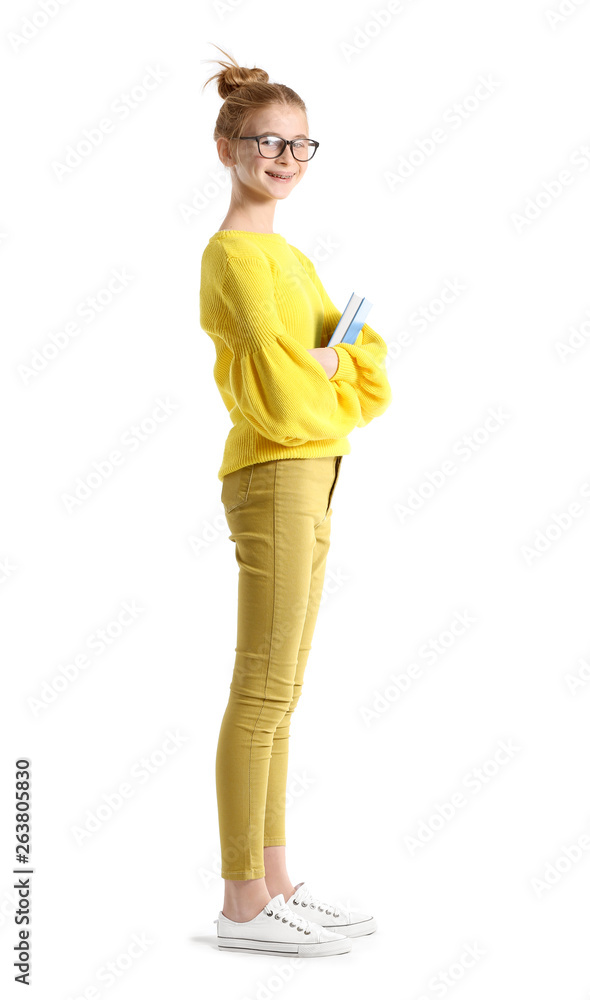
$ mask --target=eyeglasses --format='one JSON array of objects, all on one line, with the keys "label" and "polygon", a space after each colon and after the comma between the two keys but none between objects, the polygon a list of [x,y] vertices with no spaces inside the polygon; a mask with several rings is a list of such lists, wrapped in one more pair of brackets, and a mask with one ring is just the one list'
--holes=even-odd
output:
[{"label": "eyeglasses", "polygon": [[241,136],[240,139],[255,139],[257,142],[259,154],[266,158],[277,158],[283,153],[287,145],[291,146],[291,151],[295,159],[302,161],[310,160],[315,153],[319,145],[319,142],[306,138],[298,138],[289,140],[276,136],[267,134],[258,136]]}]

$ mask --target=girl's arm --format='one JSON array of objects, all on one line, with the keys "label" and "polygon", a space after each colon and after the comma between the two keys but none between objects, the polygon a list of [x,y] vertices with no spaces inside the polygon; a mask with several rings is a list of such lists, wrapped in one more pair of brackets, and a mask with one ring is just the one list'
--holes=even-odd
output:
[{"label": "girl's arm", "polygon": [[[336,377],[328,378],[321,364],[285,329],[276,309],[273,277],[267,258],[254,255],[246,257],[228,255],[221,284],[215,284],[216,334],[225,342],[233,356],[230,364],[229,379],[232,395],[244,416],[263,436],[288,446],[297,446],[312,440],[336,440],[344,437],[363,420],[361,404],[353,385]],[[204,293],[208,295],[205,277]]]},{"label": "girl's arm", "polygon": [[[360,331],[355,344],[337,344],[331,349],[338,355],[339,363],[335,373],[329,377],[334,381],[345,382],[353,387],[357,393],[361,410],[361,420],[356,426],[366,426],[374,417],[382,414],[392,402],[392,394],[385,366],[385,359],[387,355],[387,344],[374,329],[365,323]],[[330,299],[319,277],[312,261],[294,247],[297,255],[320,294],[324,308],[324,315],[321,339],[322,348],[316,350],[323,350],[341,317],[341,313]]]}]

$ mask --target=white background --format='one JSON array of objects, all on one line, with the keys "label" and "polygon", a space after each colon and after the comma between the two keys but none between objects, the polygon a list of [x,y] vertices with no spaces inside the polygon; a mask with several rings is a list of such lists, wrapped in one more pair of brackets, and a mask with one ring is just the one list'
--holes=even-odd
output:
[{"label": "white background", "polygon": [[[407,1],[383,15],[384,4],[234,1],[223,7],[179,1],[73,0],[44,21],[34,0],[5,0],[2,11],[2,193],[0,271],[3,286],[1,608],[5,673],[0,892],[1,982],[20,997],[13,975],[14,760],[24,754],[32,761],[32,985],[27,995],[47,1000],[212,995],[228,998],[384,995],[407,1000],[440,996],[588,999],[589,806],[588,797],[590,455],[589,122],[588,118],[590,2],[564,3],[561,21],[548,17],[560,0]],[[211,42],[295,89],[308,105],[310,134],[322,144],[302,183],[277,208],[274,228],[313,259],[333,301],[344,304],[352,289],[372,299],[371,325],[388,341],[393,402],[384,417],[352,433],[335,495],[325,593],[291,740],[287,859],[293,884],[305,879],[319,896],[376,915],[379,932],[353,941],[351,953],[310,963],[217,952],[214,920],[223,903],[214,777],[217,736],[229,689],[235,644],[237,569],[216,478],[230,422],[213,380],[214,345],[199,325],[200,260],[204,247],[225,216],[230,195],[211,135],[221,102],[213,85],[200,92],[218,54]],[[118,447],[124,459],[70,511],[64,498]],[[123,268],[132,277],[88,323],[78,310]],[[70,148],[109,115],[115,127],[64,173],[59,171]],[[140,85],[151,67],[166,74],[122,120],[113,113],[116,100]],[[159,398],[173,405],[133,452],[124,436],[152,414]],[[49,358],[52,339],[77,320],[79,331]],[[473,620],[460,636],[448,631],[458,612]],[[419,147],[437,128],[445,140],[420,156]],[[404,182],[389,183],[407,157],[414,164]],[[102,627],[111,635],[102,653],[92,648]],[[440,297],[449,281],[462,287],[451,302]],[[77,837],[102,804],[104,820]],[[125,601],[140,611],[116,625]],[[442,652],[430,661],[423,653],[433,640]],[[147,758],[154,772],[144,782],[138,773]],[[118,971],[112,986],[104,974],[108,962]],[[86,652],[86,667],[63,670]],[[481,956],[466,967],[467,945]],[[126,781],[131,797],[115,798]]]}]

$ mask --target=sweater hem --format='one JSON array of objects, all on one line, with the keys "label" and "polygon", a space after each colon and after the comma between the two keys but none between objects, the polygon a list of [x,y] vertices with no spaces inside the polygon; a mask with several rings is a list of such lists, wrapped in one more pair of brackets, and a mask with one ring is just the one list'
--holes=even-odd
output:
[{"label": "sweater hem", "polygon": [[[303,445],[287,449],[278,445],[274,448],[268,447],[253,454],[250,448],[235,453],[235,444],[232,450],[231,458],[224,459],[218,473],[218,478],[222,483],[224,476],[242,468],[254,464],[277,460],[302,459],[341,456],[351,454],[351,446],[349,440],[345,439],[340,441],[308,442]],[[270,446],[274,442],[269,442]]]}]

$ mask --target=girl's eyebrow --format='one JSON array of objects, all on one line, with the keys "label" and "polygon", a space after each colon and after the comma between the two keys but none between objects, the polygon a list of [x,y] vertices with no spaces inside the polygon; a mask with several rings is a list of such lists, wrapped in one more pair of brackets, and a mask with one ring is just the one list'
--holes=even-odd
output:
[{"label": "girl's eyebrow", "polygon": [[[278,135],[279,134],[271,130],[267,130],[263,133],[260,134],[263,135]],[[295,138],[308,138],[302,133],[294,137]]]}]

